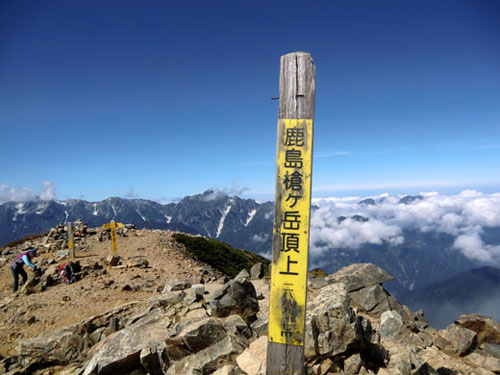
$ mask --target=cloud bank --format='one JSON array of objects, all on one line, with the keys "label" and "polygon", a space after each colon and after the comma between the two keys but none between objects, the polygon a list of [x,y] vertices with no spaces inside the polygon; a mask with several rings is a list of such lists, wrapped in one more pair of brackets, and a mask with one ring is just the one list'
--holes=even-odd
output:
[{"label": "cloud bank", "polygon": [[0,203],[11,201],[19,201],[23,202],[28,201],[39,199],[46,200],[53,200],[56,198],[55,189],[55,185],[50,181],[43,181],[41,184],[38,196],[35,191],[31,188],[26,186],[16,187],[18,186],[10,186],[7,184],[0,184]]},{"label": "cloud bank", "polygon": [[313,211],[311,218],[311,251],[317,254],[332,248],[347,248],[356,249],[365,244],[381,244],[385,242],[392,244],[403,244],[403,229],[418,229],[424,232],[435,231],[452,235],[456,238],[453,246],[467,257],[488,264],[500,264],[500,244],[486,244],[483,237],[485,227],[500,227],[500,193],[486,194],[470,190],[466,190],[457,195],[446,196],[435,192],[423,193],[413,197],[409,196],[384,194],[370,197],[351,197],[314,199],[313,204],[319,208]]}]

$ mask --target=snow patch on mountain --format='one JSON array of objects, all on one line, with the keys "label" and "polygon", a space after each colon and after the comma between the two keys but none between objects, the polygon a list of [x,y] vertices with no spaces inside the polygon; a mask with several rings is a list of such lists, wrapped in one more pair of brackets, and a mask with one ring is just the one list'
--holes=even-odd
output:
[{"label": "snow patch on mountain", "polygon": [[255,215],[257,211],[256,209],[252,209],[254,210],[250,211],[247,219],[244,225],[246,228],[250,222],[251,222]]},{"label": "snow patch on mountain", "polygon": [[219,238],[219,236],[223,228],[224,224],[224,222],[228,213],[229,213],[232,207],[233,200],[230,200],[230,204],[228,205],[223,213],[219,223],[216,235],[216,238]]}]

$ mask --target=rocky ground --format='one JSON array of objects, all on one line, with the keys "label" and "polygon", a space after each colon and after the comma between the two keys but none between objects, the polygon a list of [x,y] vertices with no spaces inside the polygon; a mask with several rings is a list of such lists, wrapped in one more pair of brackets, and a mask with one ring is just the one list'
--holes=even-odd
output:
[{"label": "rocky ground", "polygon": [[[166,281],[175,278],[210,281],[222,275],[201,264],[185,255],[183,247],[172,239],[170,231],[128,230],[125,237],[118,235],[118,253],[121,265],[114,267],[109,266],[105,259],[111,255],[111,241],[106,237],[101,243],[96,229],[94,234],[86,235],[76,240],[76,259],[69,256],[56,256],[68,253],[65,241],[43,237],[3,251],[0,262],[0,356],[5,357],[15,353],[15,346],[20,339],[35,337],[76,323],[127,302],[146,299],[162,290]],[[47,286],[42,293],[36,288],[27,288],[16,295],[12,294],[12,277],[9,267],[11,259],[19,252],[29,246],[35,246],[38,250],[38,256],[33,260],[55,279],[53,286]],[[61,264],[71,262],[80,262],[83,271],[79,273],[81,279],[72,284],[65,284],[58,282],[56,268]],[[31,280],[34,276],[32,270],[25,266]]]},{"label": "rocky ground", "polygon": [[[81,279],[73,284],[42,287],[47,278],[42,276],[39,284],[28,287],[14,299],[11,295],[8,265],[2,266],[0,314],[2,325],[0,374],[74,375],[147,375],[210,375],[265,375],[269,300],[269,280],[263,277],[263,267],[257,263],[249,272],[244,270],[232,280],[225,279],[215,271],[189,258],[168,232],[131,230],[118,240],[122,264],[114,267],[106,264],[105,258],[110,252],[109,241],[98,242],[99,234],[85,236],[80,245]],[[489,318],[475,315],[464,315],[444,330],[436,330],[429,326],[421,312],[412,312],[385,291],[382,284],[393,278],[374,264],[354,264],[326,277],[311,277],[309,281],[304,351],[307,375],[359,374],[398,375],[471,375],[487,375],[500,374],[500,324]],[[47,250],[37,261],[46,269],[44,275],[50,274],[49,269],[64,260],[56,258],[57,250],[52,245],[55,239],[44,245]]]}]

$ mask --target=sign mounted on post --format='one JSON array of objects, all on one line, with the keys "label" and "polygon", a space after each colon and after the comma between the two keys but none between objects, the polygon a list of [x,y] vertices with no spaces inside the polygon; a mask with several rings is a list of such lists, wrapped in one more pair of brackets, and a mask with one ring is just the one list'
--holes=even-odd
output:
[{"label": "sign mounted on post", "polygon": [[303,345],[308,258],[309,224],[311,188],[312,152],[312,119],[280,119],[278,126],[278,133],[276,205],[280,206],[280,215],[275,220],[274,236],[279,240],[279,256],[276,263],[273,262],[270,312],[269,325],[269,341],[282,344]]},{"label": "sign mounted on post", "polygon": [[104,224],[102,227],[106,229],[110,229],[111,230],[112,250],[112,256],[115,257],[117,256],[117,243],[116,232],[116,228],[122,227],[124,225],[121,223],[117,223],[113,220],[108,224]]},{"label": "sign mounted on post", "polygon": [[267,375],[303,375],[305,370],[304,365],[304,331],[306,308],[306,297],[312,172],[313,126],[315,90],[315,69],[310,54],[299,52],[281,56],[280,85],[280,99],[277,140],[277,154],[275,206],[273,237],[271,282],[267,361]]},{"label": "sign mounted on post", "polygon": [[68,247],[72,254],[72,257],[75,258],[76,256],[74,246],[74,232],[71,221],[70,223],[69,221],[67,224],[68,245]]}]

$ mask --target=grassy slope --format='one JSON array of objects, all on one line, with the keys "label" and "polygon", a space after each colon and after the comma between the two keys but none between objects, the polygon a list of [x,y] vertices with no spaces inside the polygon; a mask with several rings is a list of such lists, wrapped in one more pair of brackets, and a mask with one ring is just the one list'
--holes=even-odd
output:
[{"label": "grassy slope", "polygon": [[268,274],[270,260],[261,256],[245,250],[234,249],[228,244],[216,240],[199,237],[195,237],[179,233],[174,233],[173,238],[177,241],[185,245],[189,254],[195,258],[208,264],[224,273],[230,277],[234,277],[244,268],[249,270],[255,264],[260,262],[264,264],[265,273]]}]

